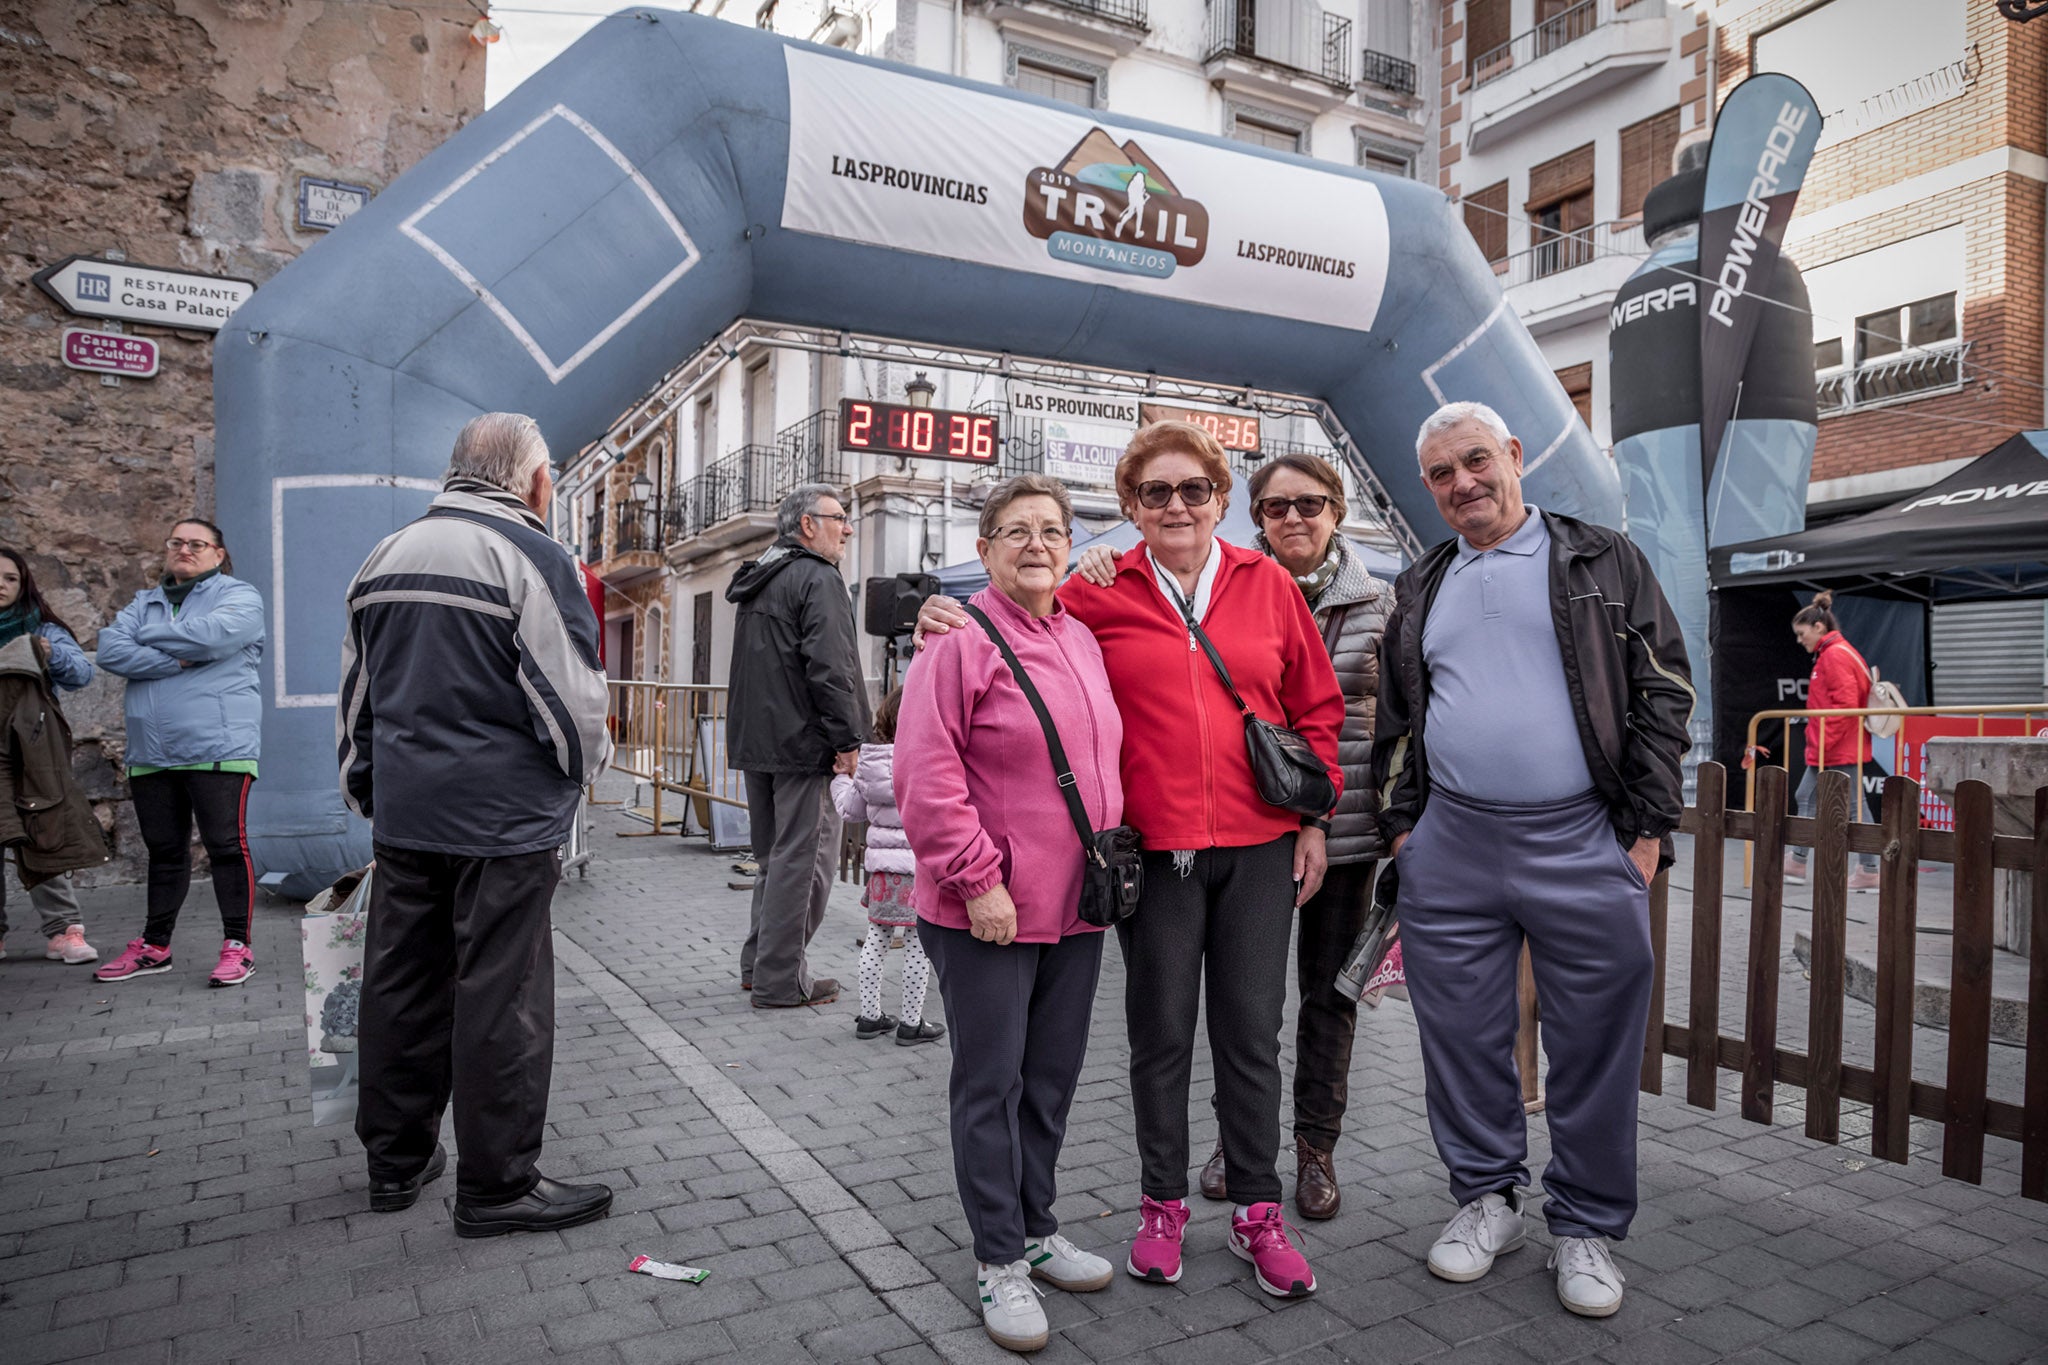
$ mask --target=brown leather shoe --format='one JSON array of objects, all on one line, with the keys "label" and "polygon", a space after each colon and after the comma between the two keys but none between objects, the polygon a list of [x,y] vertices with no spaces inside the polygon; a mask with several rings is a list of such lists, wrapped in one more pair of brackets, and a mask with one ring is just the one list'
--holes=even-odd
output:
[{"label": "brown leather shoe", "polygon": [[1226,1166],[1223,1148],[1220,1139],[1214,1152],[1200,1172],[1199,1181],[1200,1191],[1206,1199],[1223,1202],[1229,1198],[1226,1185]]},{"label": "brown leather shoe", "polygon": [[1317,1221],[1330,1219],[1340,1210],[1341,1196],[1335,1177],[1331,1154],[1314,1147],[1307,1138],[1297,1136],[1298,1170],[1296,1192],[1297,1210],[1302,1218]]}]

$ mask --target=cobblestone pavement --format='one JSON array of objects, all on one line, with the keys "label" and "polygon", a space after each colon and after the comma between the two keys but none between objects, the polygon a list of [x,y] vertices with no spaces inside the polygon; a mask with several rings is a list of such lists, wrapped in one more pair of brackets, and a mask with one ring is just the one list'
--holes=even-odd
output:
[{"label": "cobblestone pavement", "polygon": [[[256,931],[259,974],[240,990],[207,989],[212,910],[207,888],[194,887],[174,972],[114,987],[40,958],[40,942],[17,926],[0,985],[0,1360],[368,1362],[808,1362],[1008,1359],[981,1336],[944,1118],[945,1044],[908,1049],[853,1038],[851,998],[819,1011],[753,1012],[736,981],[747,897],[727,889],[729,858],[676,838],[614,838],[627,821],[603,812],[587,877],[567,879],[556,903],[559,1029],[546,1172],[609,1181],[619,1193],[611,1219],[563,1233],[458,1243],[448,1226],[449,1181],[402,1215],[367,1213],[361,1151],[347,1128],[312,1126],[306,1092],[295,906],[266,906]],[[1185,1277],[1171,1288],[1118,1279],[1097,1295],[1047,1295],[1054,1336],[1039,1360],[1204,1362],[1470,1360],[2011,1360],[2048,1357],[2048,1207],[2017,1199],[2017,1149],[1994,1139],[1983,1188],[1941,1179],[1936,1128],[1915,1126],[1923,1154],[1904,1168],[1804,1140],[1791,1090],[1770,1129],[1740,1119],[1730,1076],[1718,1113],[1685,1107],[1679,1066],[1641,1107],[1642,1213],[1618,1256],[1630,1280],[1625,1308],[1604,1322],[1570,1317],[1555,1302],[1542,1232],[1477,1284],[1436,1282],[1421,1261],[1450,1207],[1423,1116],[1413,1015],[1391,1001],[1361,1018],[1350,1125],[1336,1157],[1347,1200],[1341,1217],[1303,1230],[1323,1290],[1301,1303],[1267,1299],[1227,1249],[1224,1206],[1196,1202]],[[1060,1216],[1074,1241],[1114,1256],[1135,1225],[1136,1168],[1124,1074],[1122,965],[1110,950],[1063,1165]],[[861,921],[853,887],[840,886],[815,951],[821,969],[850,982]],[[139,888],[91,895],[89,929],[104,953],[139,921]],[[700,1286],[626,1274],[633,1252],[710,1269]],[[1197,1056],[1194,1156],[1212,1145],[1206,1051]],[[1545,1146],[1541,1117],[1531,1122],[1538,1171]]]}]

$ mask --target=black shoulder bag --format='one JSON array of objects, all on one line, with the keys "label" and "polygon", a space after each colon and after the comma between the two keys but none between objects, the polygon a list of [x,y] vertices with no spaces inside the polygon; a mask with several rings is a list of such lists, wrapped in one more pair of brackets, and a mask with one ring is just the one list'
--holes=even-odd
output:
[{"label": "black shoulder bag", "polygon": [[1290,728],[1262,719],[1244,702],[1217,650],[1195,619],[1190,602],[1161,570],[1160,580],[1178,606],[1190,634],[1201,647],[1242,716],[1250,766],[1261,798],[1271,805],[1306,816],[1324,817],[1335,804],[1338,796],[1324,763],[1304,736]]},{"label": "black shoulder bag", "polygon": [[1142,883],[1140,834],[1127,824],[1097,833],[1091,826],[1077,789],[1077,783],[1047,708],[1009,644],[985,613],[970,603],[961,604],[972,615],[999,649],[1043,729],[1056,777],[1084,852],[1084,874],[1077,914],[1086,924],[1108,928],[1130,917],[1137,909]]}]

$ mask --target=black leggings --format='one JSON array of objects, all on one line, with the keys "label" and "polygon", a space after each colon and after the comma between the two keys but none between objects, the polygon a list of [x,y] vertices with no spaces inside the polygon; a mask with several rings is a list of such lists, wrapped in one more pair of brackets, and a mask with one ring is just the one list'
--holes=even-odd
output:
[{"label": "black leggings", "polygon": [[249,943],[255,876],[247,839],[246,814],[248,792],[254,778],[243,773],[167,770],[130,777],[130,788],[137,822],[149,856],[145,941],[156,948],[168,948],[191,882],[190,842],[195,817],[201,841],[211,860],[211,873],[225,938]]}]

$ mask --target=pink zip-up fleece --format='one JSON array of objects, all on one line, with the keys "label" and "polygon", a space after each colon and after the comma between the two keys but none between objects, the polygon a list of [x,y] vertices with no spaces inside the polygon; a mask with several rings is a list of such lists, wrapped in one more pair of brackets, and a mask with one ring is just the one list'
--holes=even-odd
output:
[{"label": "pink zip-up fleece", "polygon": [[[1043,943],[1097,929],[1078,918],[1083,862],[1080,840],[1056,781],[1043,729],[998,649],[976,622],[930,638],[906,676],[896,735],[894,782],[897,805],[918,866],[912,901],[921,918],[947,928],[970,929],[966,900],[1006,884],[1017,911],[1016,942]],[[1053,719],[1090,821],[1098,831],[1122,823],[1123,801],[1119,764],[1123,730],[1097,643],[1088,629],[1061,605],[1037,620],[992,585],[968,599],[990,617],[1022,663]]]}]

